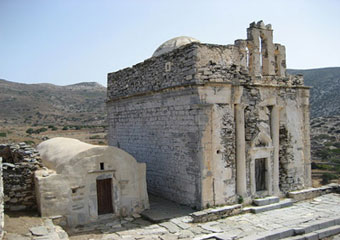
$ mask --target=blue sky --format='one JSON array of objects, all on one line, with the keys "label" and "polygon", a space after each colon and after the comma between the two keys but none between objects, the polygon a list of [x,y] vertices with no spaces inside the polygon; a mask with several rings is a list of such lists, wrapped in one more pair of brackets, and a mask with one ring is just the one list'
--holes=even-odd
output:
[{"label": "blue sky", "polygon": [[94,81],[106,85],[107,73],[131,66],[150,57],[155,49],[168,39],[182,35],[194,37],[205,43],[232,44],[235,39],[246,39],[246,30],[250,22],[261,20],[272,24],[274,31],[274,41],[286,46],[288,68],[312,68],[340,66],[340,49],[339,45],[340,33],[340,0],[287,0],[283,1],[239,0],[136,0],[0,0],[0,78],[22,83],[49,83],[64,85],[87,81]]}]

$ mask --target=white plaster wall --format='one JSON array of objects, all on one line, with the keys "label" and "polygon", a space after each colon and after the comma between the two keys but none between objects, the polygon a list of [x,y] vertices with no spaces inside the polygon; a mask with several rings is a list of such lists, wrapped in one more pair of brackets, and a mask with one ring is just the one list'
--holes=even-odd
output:
[{"label": "white plaster wall", "polygon": [[[68,164],[59,165],[57,169],[61,172],[57,172],[50,170],[40,170],[36,172],[35,177],[39,209],[42,216],[56,216],[60,215],[66,217],[68,226],[74,226],[88,223],[99,219],[98,211],[96,179],[112,179],[112,203],[114,211],[111,217],[126,216],[140,212],[149,207],[145,176],[145,164],[139,163],[129,154],[117,148],[111,147],[95,147],[79,153],[69,160]],[[104,163],[104,170],[100,170],[100,163]]]}]

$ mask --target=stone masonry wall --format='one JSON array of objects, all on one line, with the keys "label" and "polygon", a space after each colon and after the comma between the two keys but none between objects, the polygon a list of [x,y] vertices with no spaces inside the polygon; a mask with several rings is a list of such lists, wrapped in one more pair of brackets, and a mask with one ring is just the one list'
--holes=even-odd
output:
[{"label": "stone masonry wall", "polygon": [[109,134],[109,145],[117,146],[133,155],[140,162],[145,162],[147,165],[147,178],[148,192],[156,194],[181,203],[194,206],[200,194],[199,186],[200,182],[200,162],[198,161],[200,141],[204,127],[207,121],[207,117],[204,107],[197,105],[198,101],[197,96],[193,95],[194,89],[185,89],[185,90],[174,92],[170,91],[166,93],[128,99],[118,102],[112,102],[108,104]]},{"label": "stone masonry wall", "polygon": [[37,208],[34,184],[34,171],[41,167],[40,157],[35,149],[24,143],[6,145],[4,144],[0,145],[0,155],[3,159],[3,164],[2,162],[3,170],[4,198],[5,210],[15,211],[28,210],[36,210]]},{"label": "stone masonry wall", "polygon": [[199,84],[203,84],[207,82],[242,84],[254,81],[267,84],[277,84],[288,87],[295,86],[303,86],[303,77],[299,75],[291,75],[279,77],[268,76],[260,77],[251,77],[248,70],[244,65],[244,60],[245,56],[242,55],[238,46],[234,45],[226,45],[228,46],[196,43],[192,43],[174,50],[174,51],[150,58],[141,63],[137,64],[130,68],[127,68],[108,74],[108,84],[107,99],[109,100],[152,92],[173,87],[185,86]]},{"label": "stone masonry wall", "polygon": [[[132,67],[108,74],[108,86],[107,101],[109,129],[109,144],[123,149],[131,154],[139,161],[147,163],[147,180],[149,192],[158,194],[164,197],[184,204],[201,207],[237,202],[239,196],[250,198],[282,193],[309,186],[310,163],[308,158],[309,134],[305,126],[308,121],[308,89],[303,84],[303,77],[286,75],[285,50],[284,46],[272,43],[272,27],[261,22],[249,24],[247,40],[236,40],[234,45],[220,45],[193,43],[178,48],[172,51],[146,60]],[[260,166],[265,175],[265,191],[256,190],[258,159],[264,159],[265,167]],[[283,135],[283,128],[288,136]]]},{"label": "stone masonry wall", "polygon": [[120,97],[124,97],[136,94],[140,94],[176,86],[186,85],[195,83],[193,76],[195,73],[195,68],[197,43],[184,46],[170,53],[161,55],[161,56],[148,59],[143,62],[133,66],[132,68],[128,68],[112,73],[108,73],[108,87],[107,96],[108,100]]}]

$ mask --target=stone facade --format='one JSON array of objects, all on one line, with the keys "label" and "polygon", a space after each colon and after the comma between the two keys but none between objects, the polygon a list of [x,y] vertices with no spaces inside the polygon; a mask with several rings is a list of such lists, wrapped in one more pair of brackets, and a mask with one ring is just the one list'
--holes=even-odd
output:
[{"label": "stone facade", "polygon": [[42,167],[40,157],[38,151],[25,143],[21,143],[17,144],[0,144],[0,155],[3,159],[2,167],[3,169],[4,198],[4,205],[5,209],[10,211],[37,210],[34,181],[34,172]]},{"label": "stone facade", "polygon": [[234,45],[217,45],[194,42],[181,46],[126,69],[108,74],[107,104],[109,129],[109,145],[120,147],[131,154],[140,162],[145,162],[147,166],[147,180],[149,192],[181,203],[199,208],[215,205],[235,203],[242,199],[248,201],[256,197],[284,194],[288,191],[302,189],[311,186],[309,123],[309,88],[303,85],[303,77],[286,75],[285,47],[273,42],[273,32],[270,25],[265,25],[261,21],[249,25],[246,40],[236,40]]}]

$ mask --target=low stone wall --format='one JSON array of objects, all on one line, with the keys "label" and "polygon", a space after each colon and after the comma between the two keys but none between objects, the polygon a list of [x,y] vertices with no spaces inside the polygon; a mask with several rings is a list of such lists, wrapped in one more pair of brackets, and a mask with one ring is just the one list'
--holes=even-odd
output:
[{"label": "low stone wall", "polygon": [[239,214],[242,212],[242,205],[240,204],[236,204],[236,205],[220,207],[216,208],[205,209],[205,210],[195,212],[189,215],[192,217],[192,222],[195,223],[200,223],[212,221],[231,216]]},{"label": "low stone wall", "polygon": [[340,193],[340,185],[336,184],[330,184],[318,188],[314,188],[306,189],[299,191],[288,192],[287,197],[294,199],[296,201],[301,201],[314,198],[316,197],[330,193]]},{"label": "low stone wall", "polygon": [[3,169],[4,202],[5,210],[13,211],[30,210],[36,210],[37,206],[35,194],[34,179],[34,171],[42,167],[39,154],[34,148],[24,143],[20,143],[18,144],[0,145],[0,155],[3,159],[2,167]]}]

